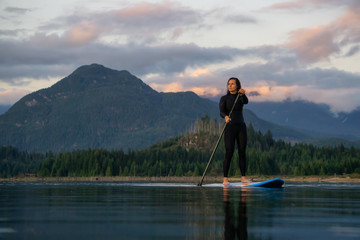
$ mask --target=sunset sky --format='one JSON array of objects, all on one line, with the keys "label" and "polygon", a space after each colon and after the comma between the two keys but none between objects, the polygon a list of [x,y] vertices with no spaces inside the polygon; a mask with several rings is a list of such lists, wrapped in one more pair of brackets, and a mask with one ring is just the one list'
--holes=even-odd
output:
[{"label": "sunset sky", "polygon": [[139,1],[105,0],[101,1],[75,0],[52,1],[46,0],[0,0],[0,105],[13,104],[26,94],[50,86],[68,75],[80,66],[97,63],[116,70],[127,70],[158,91],[168,92],[193,91],[203,97],[213,97],[225,94],[227,78],[234,76],[239,78],[251,101],[281,101],[287,99],[295,100],[299,99],[319,103],[329,104],[334,112],[344,111],[348,112],[360,107],[360,0],[253,0],[245,1],[225,0]]}]

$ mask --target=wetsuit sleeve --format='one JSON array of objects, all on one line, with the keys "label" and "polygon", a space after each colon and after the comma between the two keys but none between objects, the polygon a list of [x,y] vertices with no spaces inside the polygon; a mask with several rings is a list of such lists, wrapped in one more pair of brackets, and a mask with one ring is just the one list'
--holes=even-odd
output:
[{"label": "wetsuit sleeve", "polygon": [[223,97],[221,97],[219,104],[220,116],[223,118],[225,118],[226,114],[227,116],[226,109],[226,103],[224,95]]},{"label": "wetsuit sleeve", "polygon": [[248,99],[246,95],[241,95],[241,99],[240,99],[243,104],[248,104]]}]

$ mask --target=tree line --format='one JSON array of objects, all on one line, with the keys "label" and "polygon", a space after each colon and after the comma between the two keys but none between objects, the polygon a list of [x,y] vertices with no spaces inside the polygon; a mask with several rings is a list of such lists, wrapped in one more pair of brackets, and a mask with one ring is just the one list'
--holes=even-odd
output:
[{"label": "tree line", "polygon": [[[18,176],[28,173],[33,173],[40,177],[77,177],[100,176],[201,176],[209,159],[213,145],[218,137],[222,125],[206,117],[197,121],[188,133],[156,144],[146,149],[124,151],[120,150],[91,149],[57,153],[30,153],[11,147],[0,147],[0,178]],[[334,147],[316,147],[312,145],[300,143],[293,145],[282,140],[274,140],[270,131],[263,134],[249,125],[247,129],[248,133],[247,158],[247,175],[293,175],[297,176],[316,175],[324,175],[360,173],[360,150],[353,147],[347,149],[342,145]],[[221,141],[208,171],[208,175],[222,176],[222,162],[225,151],[223,141]],[[240,171],[238,165],[238,156],[235,151],[229,174],[233,176],[240,176]]]},{"label": "tree line", "polygon": [[38,170],[41,163],[47,156],[46,154],[38,153],[30,153],[26,151],[21,151],[17,148],[10,146],[4,146],[0,148],[0,178],[5,178],[19,176],[23,176],[26,174],[35,174]]}]

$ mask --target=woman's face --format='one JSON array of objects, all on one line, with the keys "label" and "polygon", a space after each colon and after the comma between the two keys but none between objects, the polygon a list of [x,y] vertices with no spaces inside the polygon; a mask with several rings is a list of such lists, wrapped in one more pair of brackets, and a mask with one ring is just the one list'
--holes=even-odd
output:
[{"label": "woman's face", "polygon": [[233,94],[237,92],[237,89],[236,80],[232,79],[228,81],[228,89],[231,94]]}]

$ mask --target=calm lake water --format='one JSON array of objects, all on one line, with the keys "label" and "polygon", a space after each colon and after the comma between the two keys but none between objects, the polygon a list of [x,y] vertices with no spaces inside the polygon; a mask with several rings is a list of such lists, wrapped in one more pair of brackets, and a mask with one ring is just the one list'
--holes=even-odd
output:
[{"label": "calm lake water", "polygon": [[194,184],[94,182],[46,183],[22,183],[0,182],[0,239],[87,239],[255,239],[356,239],[360,239],[360,184],[304,183],[286,183],[285,189],[251,189],[212,187],[198,187]]}]

